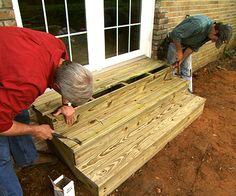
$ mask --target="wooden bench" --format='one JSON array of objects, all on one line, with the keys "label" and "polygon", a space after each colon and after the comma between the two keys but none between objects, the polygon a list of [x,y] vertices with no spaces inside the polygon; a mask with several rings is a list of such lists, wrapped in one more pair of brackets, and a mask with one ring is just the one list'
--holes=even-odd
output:
[{"label": "wooden bench", "polygon": [[103,72],[94,73],[95,83],[95,91],[94,95],[95,99],[83,105],[76,108],[77,122],[72,126],[65,125],[63,115],[56,118],[51,115],[51,112],[61,105],[60,95],[51,92],[38,99],[34,106],[39,118],[39,123],[48,123],[58,132],[70,138],[77,138],[82,141],[82,146],[69,140],[54,138],[49,144],[67,164],[75,175],[81,180],[94,195],[107,195],[121,184],[165,146],[170,141],[182,131],[202,113],[205,101],[204,99],[189,93],[186,89],[188,85],[187,82],[175,76],[170,80],[164,80],[164,76],[169,68],[162,62],[155,61],[149,58],[146,58]]}]

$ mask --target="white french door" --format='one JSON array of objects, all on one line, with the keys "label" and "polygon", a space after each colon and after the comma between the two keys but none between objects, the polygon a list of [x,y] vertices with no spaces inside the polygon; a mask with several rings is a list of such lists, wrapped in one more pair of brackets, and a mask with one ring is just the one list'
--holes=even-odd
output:
[{"label": "white french door", "polygon": [[119,63],[142,55],[151,56],[151,46],[154,14],[155,0],[67,0],[12,0],[16,17],[17,25],[43,31],[48,32],[63,40],[67,47],[71,60],[78,62],[82,64],[92,71],[101,69],[105,67]]}]

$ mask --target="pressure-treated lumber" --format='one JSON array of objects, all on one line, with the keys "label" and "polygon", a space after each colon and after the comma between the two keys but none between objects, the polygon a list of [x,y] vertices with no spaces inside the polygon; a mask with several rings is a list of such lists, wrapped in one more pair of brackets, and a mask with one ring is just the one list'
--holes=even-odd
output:
[{"label": "pressure-treated lumber", "polygon": [[44,97],[40,99],[34,104],[34,108],[39,117],[40,123],[48,123],[58,132],[70,138],[77,138],[82,142],[82,146],[72,141],[54,138],[50,145],[66,163],[77,178],[83,182],[93,195],[107,195],[115,189],[166,145],[170,141],[182,131],[202,113],[205,101],[205,99],[199,97],[188,93],[187,89],[188,83],[180,78],[176,77],[166,81],[164,77],[168,69],[166,65],[160,63],[147,58],[145,58],[127,65],[102,72],[95,73],[95,88],[94,99],[83,105],[75,108],[77,119],[76,123],[72,126],[66,125],[63,116],[55,117],[50,113],[61,104],[60,96],[50,93],[48,97]]},{"label": "pressure-treated lumber", "polygon": [[[126,82],[126,81],[136,77],[141,76],[145,73],[146,73],[167,67],[165,63],[148,58],[147,59],[146,57],[142,59],[131,63],[131,64],[121,66],[123,67],[118,67],[114,69],[110,69],[106,71],[95,72],[93,73],[94,81],[94,96],[95,96],[101,92],[118,85],[118,86]],[[34,108],[38,111],[43,115],[49,114],[57,109],[61,104],[61,97],[57,92],[53,91],[46,93],[38,98],[33,104]]]}]

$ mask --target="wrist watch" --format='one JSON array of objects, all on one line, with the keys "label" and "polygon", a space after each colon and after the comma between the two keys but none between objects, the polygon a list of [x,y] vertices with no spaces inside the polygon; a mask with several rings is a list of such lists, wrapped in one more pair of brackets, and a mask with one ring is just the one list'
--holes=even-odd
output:
[{"label": "wrist watch", "polygon": [[64,106],[70,106],[71,108],[72,104],[71,102],[66,102],[68,103],[63,103]]}]

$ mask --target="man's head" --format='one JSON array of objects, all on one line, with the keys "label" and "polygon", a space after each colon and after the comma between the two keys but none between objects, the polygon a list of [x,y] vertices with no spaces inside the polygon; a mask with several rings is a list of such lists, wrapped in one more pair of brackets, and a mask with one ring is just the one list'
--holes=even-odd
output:
[{"label": "man's head", "polygon": [[59,88],[60,94],[62,95],[63,99],[66,99],[74,105],[80,105],[86,102],[92,97],[93,89],[93,80],[91,72],[86,69],[81,65],[80,64],[69,61],[64,61],[57,70],[55,74],[55,82]]},{"label": "man's head", "polygon": [[229,25],[228,24],[216,23],[215,28],[217,32],[218,30],[217,35],[218,39],[217,39],[215,44],[216,48],[220,48],[220,46],[224,43],[228,43],[230,40],[232,36],[232,27]]}]

